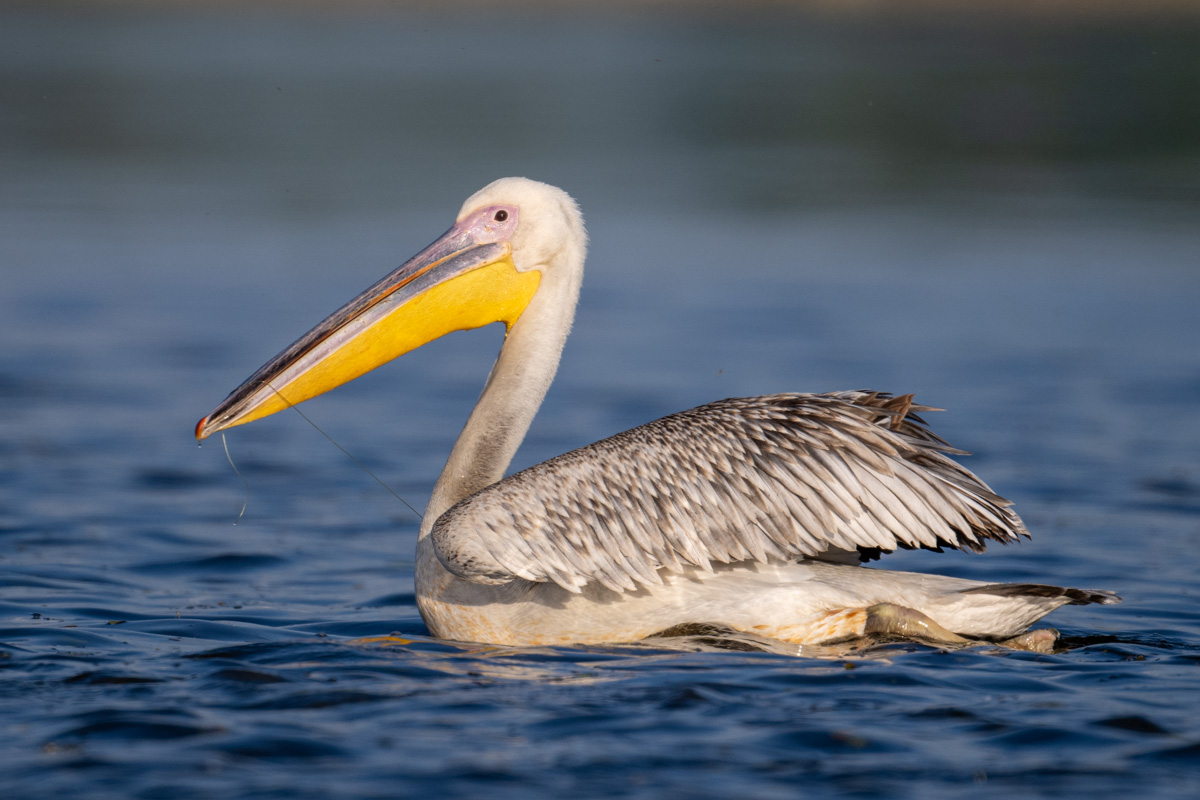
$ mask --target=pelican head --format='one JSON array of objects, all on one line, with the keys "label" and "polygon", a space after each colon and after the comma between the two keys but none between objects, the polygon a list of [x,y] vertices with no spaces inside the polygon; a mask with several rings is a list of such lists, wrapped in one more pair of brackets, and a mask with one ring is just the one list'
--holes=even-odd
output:
[{"label": "pelican head", "polygon": [[[349,302],[265,364],[196,425],[196,439],[264,417],[328,391],[448,333],[501,322],[511,331],[545,282],[573,284],[577,291],[586,245],[582,216],[574,200],[560,189],[524,178],[503,178],[488,185],[466,200],[453,226],[432,244]],[[574,277],[555,274],[564,265],[579,265]]]}]

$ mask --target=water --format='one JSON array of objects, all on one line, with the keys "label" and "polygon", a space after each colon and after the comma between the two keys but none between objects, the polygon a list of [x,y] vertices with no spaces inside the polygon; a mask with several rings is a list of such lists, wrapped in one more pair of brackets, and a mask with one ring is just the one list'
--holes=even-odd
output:
[{"label": "water", "polygon": [[[1200,126],[1193,110],[1200,79],[1200,31],[1191,20],[1130,22],[757,15],[455,13],[193,10],[174,14],[137,7],[102,12],[5,10],[0,37],[0,746],[4,797],[622,796],[1193,797],[1200,787],[1199,630],[1194,552],[1200,529]],[[1045,580],[1121,592],[1124,605],[1062,609],[1049,619],[1066,637],[1052,655],[885,644],[830,659],[798,659],[708,636],[612,647],[519,649],[435,641],[421,624],[411,594],[416,518],[295,414],[281,414],[228,435],[248,496],[216,441],[193,447],[193,424],[267,357],[446,228],[463,197],[501,174],[525,174],[566,186],[587,212],[593,242],[582,304],[559,378],[516,463],[518,468],[672,411],[720,397],[790,390],[885,388],[950,410],[933,421],[991,484],[1018,503],[1035,539],[982,556],[899,554],[888,565],[992,581]],[[454,335],[306,406],[308,416],[420,508],[500,342],[498,331]]]}]

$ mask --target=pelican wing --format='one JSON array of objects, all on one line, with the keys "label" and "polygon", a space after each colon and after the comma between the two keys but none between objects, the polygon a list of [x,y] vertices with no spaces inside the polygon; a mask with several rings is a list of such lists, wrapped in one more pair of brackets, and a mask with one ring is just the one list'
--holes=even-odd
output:
[{"label": "pelican wing", "polygon": [[1028,533],[1007,502],[946,454],[963,454],[932,433],[914,412],[934,409],[913,405],[911,395],[896,397],[871,391],[823,394],[789,394],[724,400],[665,417],[519,472],[464,499],[436,520],[432,533],[439,559],[456,576],[480,583],[506,583],[517,578],[538,582],[553,581],[574,593],[593,581],[619,592],[662,583],[661,571],[675,572],[689,566],[711,571],[714,563],[791,560],[801,557],[844,559],[848,553],[868,558],[900,548],[984,550],[987,541],[1011,542]]}]

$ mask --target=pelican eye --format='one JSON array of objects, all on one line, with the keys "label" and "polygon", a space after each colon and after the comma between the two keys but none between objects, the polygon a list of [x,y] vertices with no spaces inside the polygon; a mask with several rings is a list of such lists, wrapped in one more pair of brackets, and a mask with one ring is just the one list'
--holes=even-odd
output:
[{"label": "pelican eye", "polygon": [[507,220],[508,216],[508,212],[503,209],[499,209],[494,215],[493,219],[497,222],[503,222]]}]

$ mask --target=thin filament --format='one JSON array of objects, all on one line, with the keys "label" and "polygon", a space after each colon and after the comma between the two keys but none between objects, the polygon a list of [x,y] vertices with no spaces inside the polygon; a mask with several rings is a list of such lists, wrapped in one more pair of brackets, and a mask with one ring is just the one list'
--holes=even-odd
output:
[{"label": "thin filament", "polygon": [[250,486],[233,461],[229,450],[224,432],[222,432],[222,442],[227,459],[232,469],[245,486],[246,493],[242,507],[232,525],[237,525],[237,524],[243,516],[247,507],[250,494]]},{"label": "thin filament", "polygon": [[268,383],[267,386],[273,390],[285,403],[294,410],[309,424],[349,458],[357,465],[419,518],[423,520],[423,515],[385,483],[381,479],[302,412],[297,406],[293,404],[275,388]]}]

